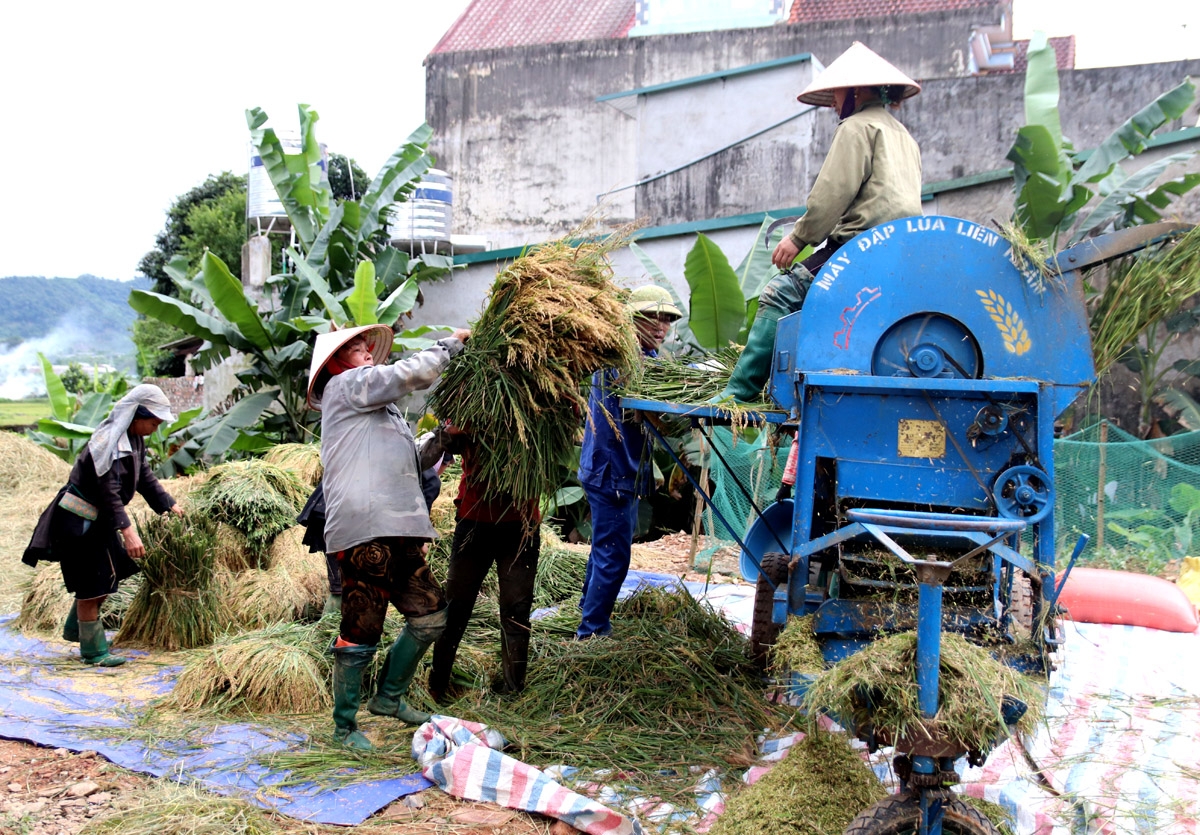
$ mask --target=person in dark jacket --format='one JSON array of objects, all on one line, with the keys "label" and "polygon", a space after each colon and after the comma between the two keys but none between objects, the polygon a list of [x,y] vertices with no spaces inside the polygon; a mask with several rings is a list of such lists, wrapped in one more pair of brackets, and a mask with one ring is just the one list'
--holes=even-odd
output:
[{"label": "person in dark jacket", "polygon": [[118,589],[120,581],[140,571],[136,562],[145,554],[144,544],[124,508],[139,492],[155,512],[183,514],[180,507],[158,481],[147,463],[144,438],[153,433],[162,422],[174,420],[167,397],[158,387],[147,384],[134,387],[113,408],[109,416],[96,427],[86,447],[73,466],[68,481],[41,516],[22,560],[32,567],[40,560],[59,561],[65,585],[76,598],[63,629],[63,640],[80,642],[83,662],[103,666],[118,666],[127,660],[110,652],[99,616],[102,601]]},{"label": "person in dark jacket", "polygon": [[[575,637],[580,640],[611,634],[611,611],[630,567],[632,543],[636,528],[639,496],[648,495],[654,486],[650,440],[636,421],[622,420],[619,399],[613,388],[617,371],[610,369],[593,375],[578,476],[590,504],[593,534],[581,600],[581,622]],[[627,303],[633,315],[644,356],[655,357],[672,323],[682,316],[667,290],[653,284],[634,289]]]},{"label": "person in dark jacket", "polygon": [[512,694],[523,690],[526,676],[531,625],[530,621],[540,546],[540,512],[536,500],[520,506],[507,496],[486,497],[485,484],[478,478],[477,446],[469,434],[454,426],[441,427],[438,433],[446,450],[461,456],[462,471],[456,503],[457,520],[445,587],[448,603],[446,628],[434,644],[428,691],[441,704],[452,694],[450,682],[453,664],[484,580],[494,563],[498,578],[501,650],[501,673],[492,683],[493,693]]}]

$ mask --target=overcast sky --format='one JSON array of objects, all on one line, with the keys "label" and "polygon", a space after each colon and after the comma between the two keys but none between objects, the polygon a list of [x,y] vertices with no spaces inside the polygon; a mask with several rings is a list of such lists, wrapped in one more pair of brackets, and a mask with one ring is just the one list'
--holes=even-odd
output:
[{"label": "overcast sky", "polygon": [[[248,168],[248,136],[243,110],[260,105],[278,130],[296,130],[296,103],[309,103],[321,114],[316,136],[332,150],[355,158],[371,177],[424,116],[424,58],[470,0],[347,0],[339,5],[299,0],[273,6],[220,0],[187,3],[142,0],[23,2],[8,7],[0,35],[0,157],[5,167],[0,202],[0,275],[134,277],[139,258],[152,247],[172,200],[213,174],[227,169],[243,175]],[[1146,0],[1131,6],[1093,0],[1015,0],[1014,23],[1018,38],[1040,27],[1052,35],[1077,34],[1077,67],[1200,58],[1200,3],[1195,0]]]}]

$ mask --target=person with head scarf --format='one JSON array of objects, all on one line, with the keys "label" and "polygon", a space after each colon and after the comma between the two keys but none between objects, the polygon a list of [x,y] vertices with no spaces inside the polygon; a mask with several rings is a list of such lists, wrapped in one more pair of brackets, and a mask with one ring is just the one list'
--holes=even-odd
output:
[{"label": "person with head scarf", "polygon": [[117,590],[120,581],[140,571],[136,563],[145,553],[144,544],[124,508],[139,492],[156,513],[183,511],[156,478],[148,464],[144,440],[164,422],[174,421],[167,397],[156,385],[137,385],[116,403],[108,417],[98,425],[74,465],[67,483],[41,517],[22,560],[33,567],[40,560],[59,561],[66,589],[76,598],[63,629],[63,640],[78,641],[83,662],[107,667],[123,664],[126,659],[110,652],[98,612],[105,598]]},{"label": "person with head scarf", "polygon": [[[632,545],[637,525],[639,498],[650,494],[654,487],[651,453],[652,443],[636,419],[620,420],[622,412],[615,389],[616,369],[597,372],[592,380],[578,476],[589,502],[593,533],[581,599],[581,621],[576,634],[578,641],[610,634],[612,609],[630,568]],[[635,288],[626,302],[634,320],[643,356],[655,357],[671,325],[683,315],[666,289],[652,284]]]},{"label": "person with head scarf", "polygon": [[[730,380],[718,400],[730,397],[740,402],[756,402],[768,379],[778,319],[800,310],[816,273],[849,239],[879,224],[921,214],[922,167],[919,147],[903,125],[888,110],[921,91],[917,83],[860,42],[856,42],[797,96],[802,103],[833,108],[840,119],[827,155],[810,192],[804,214],[773,251],[772,262],[782,272],[767,283],[760,293],[757,315]],[[822,245],[798,266],[794,261],[804,247]]]},{"label": "person with head scarf", "polygon": [[386,325],[372,324],[318,335],[310,370],[308,403],[321,412],[321,453],[325,507],[324,546],[338,561],[342,583],[340,629],[334,645],[334,739],[345,746],[368,750],[374,747],[358,729],[356,717],[360,703],[363,671],[377,650],[389,601],[405,616],[405,627],[388,652],[375,696],[368,703],[369,712],[417,725],[428,720],[429,714],[409,706],[405,699],[420,660],[445,627],[446,610],[445,594],[424,560],[428,544],[436,535],[421,488],[420,474],[435,462],[422,460],[412,430],[395,404],[403,395],[431,387],[452,358],[462,350],[470,331],[461,330],[407,359],[388,365],[394,334]]}]

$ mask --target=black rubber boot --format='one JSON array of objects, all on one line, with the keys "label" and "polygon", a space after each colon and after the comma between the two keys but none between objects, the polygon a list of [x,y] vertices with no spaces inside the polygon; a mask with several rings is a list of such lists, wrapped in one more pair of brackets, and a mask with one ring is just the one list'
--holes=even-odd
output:
[{"label": "black rubber boot", "polygon": [[334,718],[334,740],[345,746],[362,750],[373,750],[374,746],[358,729],[356,718],[361,701],[361,685],[364,668],[369,664],[375,653],[375,647],[359,645],[333,647],[335,658],[333,674]]},{"label": "black rubber boot", "polygon": [[367,708],[372,714],[395,717],[408,724],[419,725],[429,720],[431,714],[408,706],[405,697],[408,692],[420,661],[432,643],[441,633],[446,623],[446,609],[424,617],[408,619],[405,627],[388,652],[377,693],[369,702]]},{"label": "black rubber boot", "polygon": [[101,621],[78,621],[78,625],[81,657],[84,662],[90,665],[96,665],[106,667],[114,667],[124,664],[127,659],[110,653],[105,633]]}]

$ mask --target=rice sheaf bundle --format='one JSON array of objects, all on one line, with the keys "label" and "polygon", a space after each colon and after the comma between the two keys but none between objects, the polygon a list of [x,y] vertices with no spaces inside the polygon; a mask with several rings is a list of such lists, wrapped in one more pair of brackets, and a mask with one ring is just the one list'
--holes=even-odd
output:
[{"label": "rice sheaf bundle", "polygon": [[1010,695],[1024,701],[1029,708],[1016,727],[1022,732],[1032,731],[1039,716],[1044,692],[1038,682],[990,656],[988,651],[951,632],[941,635],[939,710],[934,720],[925,720],[920,709],[916,684],[916,634],[908,631],[878,640],[819,675],[804,697],[803,706],[813,718],[825,710],[843,724],[861,727],[873,726],[890,740],[947,740],[959,742],[966,750],[987,751],[1007,734],[1000,710],[1003,696]]},{"label": "rice sheaf bundle", "polygon": [[559,487],[587,404],[587,378],[595,371],[607,368],[629,369],[637,360],[639,343],[620,289],[614,284],[607,254],[627,243],[628,235],[618,233],[601,240],[571,244],[567,239],[544,244],[520,256],[497,276],[488,306],[474,326],[466,350],[452,361],[428,402],[437,416],[471,432],[477,444],[480,481],[490,498],[509,496],[520,505]]},{"label": "rice sheaf bundle", "polygon": [[1090,319],[1095,363],[1097,374],[1103,374],[1145,330],[1179,312],[1186,301],[1200,291],[1200,225],[1173,242],[1137,256],[1117,268],[1110,268],[1109,280]]},{"label": "rice sheaf bundle", "polygon": [[222,464],[210,469],[208,479],[191,494],[189,503],[195,512],[206,515],[237,530],[246,537],[252,567],[264,567],[271,543],[278,534],[295,524],[295,519],[312,491],[293,471],[262,460],[253,459]]},{"label": "rice sheaf bundle", "polygon": [[320,457],[320,445],[316,443],[288,443],[275,445],[264,454],[262,460],[292,471],[305,483],[315,488],[322,478],[323,468]]},{"label": "rice sheaf bundle", "polygon": [[192,513],[182,517],[169,514],[149,518],[139,527],[146,552],[140,562],[142,582],[128,605],[116,641],[146,645],[171,651],[202,646],[212,643],[223,620],[220,593],[214,580],[216,524],[200,514]]}]

